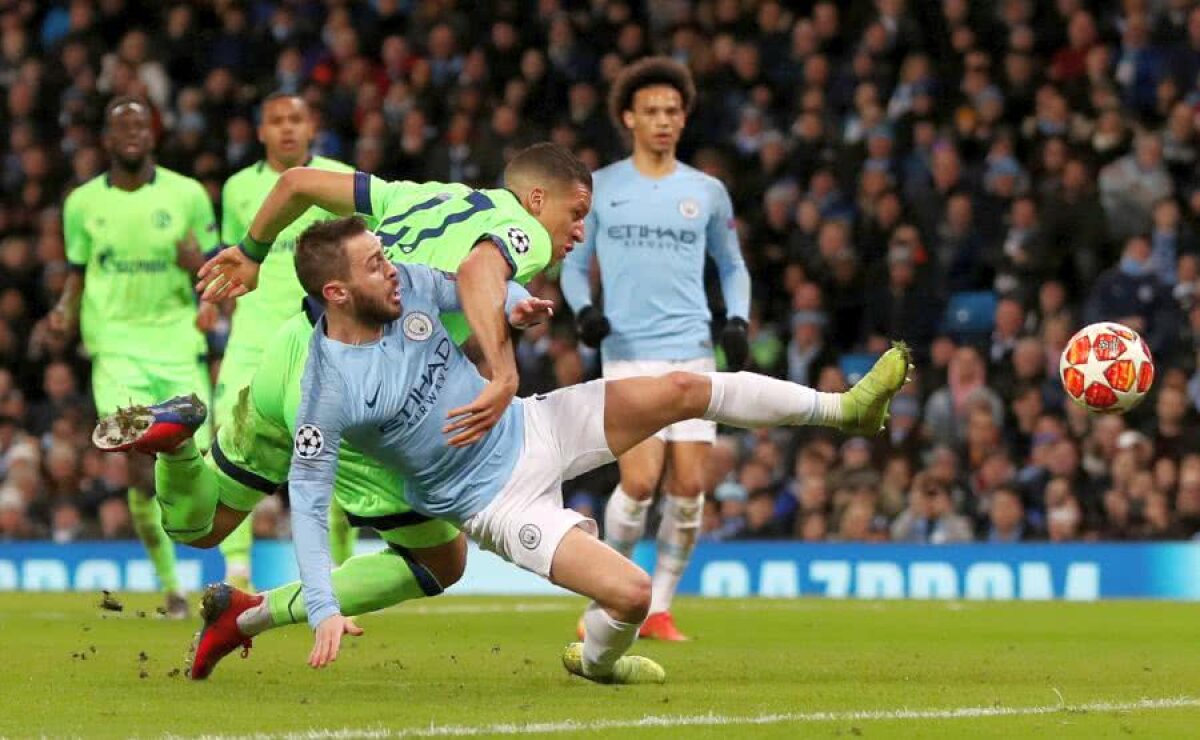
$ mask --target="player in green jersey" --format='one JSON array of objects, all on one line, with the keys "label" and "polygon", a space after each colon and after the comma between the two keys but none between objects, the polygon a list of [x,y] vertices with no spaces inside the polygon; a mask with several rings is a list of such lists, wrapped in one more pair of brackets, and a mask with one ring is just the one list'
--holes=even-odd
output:
[{"label": "player in green jersey", "polygon": [[[429,264],[457,272],[464,291],[484,299],[466,302],[467,315],[495,316],[497,288],[504,292],[506,280],[527,281],[568,250],[590,202],[590,174],[580,161],[560,146],[538,145],[518,154],[505,171],[508,190],[474,191],[462,185],[389,183],[358,173],[331,184],[325,179],[334,174],[310,169],[290,170],[271,193],[250,230],[263,244],[288,223],[279,213],[302,213],[315,202],[328,210],[360,208],[380,226],[380,236],[401,244],[397,234],[416,235],[420,244],[405,242],[391,252],[392,259]],[[193,444],[158,456],[157,475],[169,535],[197,547],[213,547],[238,525],[262,495],[273,492],[290,465],[294,418],[312,324],[302,315],[291,318],[269,344],[251,387],[241,392],[234,411],[207,457],[202,459]],[[334,572],[334,588],[347,614],[360,613],[411,598],[435,594],[458,579],[465,564],[465,541],[451,525],[411,512],[404,497],[402,481],[345,445],[340,453],[335,492],[356,524],[378,528],[392,549],[352,558]],[[193,666],[193,677],[205,677],[219,659],[262,630],[306,620],[298,582],[253,598],[222,585],[206,594],[206,626]],[[209,267],[210,286],[217,267],[238,269],[254,263],[228,248]],[[515,389],[515,377],[493,378],[492,392],[506,405]],[[494,418],[494,406],[484,398],[469,421],[473,427]],[[255,284],[253,267],[225,289]],[[457,340],[470,333],[464,320]],[[274,232],[261,227],[260,221],[276,224]],[[480,194],[493,204],[483,208]]]},{"label": "player in green jersey", "polygon": [[[309,224],[335,216],[314,206],[303,213],[277,236],[261,266],[259,289],[239,299],[232,316],[232,326],[214,393],[213,418],[218,427],[229,419],[241,389],[248,386],[261,360],[265,346],[284,321],[297,313],[304,293],[296,277],[293,261],[295,240]],[[263,99],[257,135],[265,150],[265,158],[231,176],[222,190],[222,242],[235,245],[243,239],[257,210],[284,170],[300,165],[336,172],[353,172],[353,168],[338,161],[311,155],[311,143],[315,134],[313,121],[304,100],[296,95],[275,92]],[[249,517],[219,545],[226,562],[226,581],[244,588],[249,587],[253,517]],[[333,507],[330,515],[331,552],[335,563],[342,563],[353,553],[354,533],[339,508]]]},{"label": "player in green jersey", "polygon": [[[92,391],[99,414],[114,412],[119,404],[144,403],[186,391],[207,396],[209,387],[205,338],[197,326],[197,307],[189,272],[182,267],[190,253],[216,248],[218,237],[212,205],[201,183],[154,164],[150,109],[143,101],[118,97],[106,108],[103,140],[111,169],[74,190],[64,204],[64,229],[68,261],[73,269],[60,300],[48,319],[50,330],[70,334],[81,327],[82,339],[92,359]],[[136,532],[146,547],[167,597],[167,612],[173,617],[186,617],[187,609],[175,571],[174,545],[164,534],[151,466],[144,460],[131,458],[128,502]]]}]

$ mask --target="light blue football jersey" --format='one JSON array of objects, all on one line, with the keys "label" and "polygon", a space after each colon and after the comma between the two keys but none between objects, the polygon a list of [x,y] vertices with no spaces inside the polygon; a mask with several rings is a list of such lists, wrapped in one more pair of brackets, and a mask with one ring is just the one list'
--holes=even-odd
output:
[{"label": "light blue football jersey", "polygon": [[687,360],[712,356],[711,319],[704,284],[705,257],[711,255],[717,266],[729,317],[749,318],[750,280],[740,249],[730,198],[722,182],[680,162],[672,174],[660,179],[647,178],[638,172],[630,159],[626,159],[595,172],[593,207],[585,223],[585,240],[565,259],[561,281],[565,298],[576,314],[593,303],[588,276],[593,253],[598,259],[603,293],[603,310],[613,329],[601,346],[604,358],[614,360]]},{"label": "light blue football jersey", "polygon": [[[327,514],[342,439],[352,441],[359,450],[404,476],[408,501],[412,508],[426,515],[459,523],[486,507],[505,485],[525,445],[522,400],[516,399],[493,428],[478,443],[462,448],[450,447],[442,430],[449,411],[474,401],[487,382],[455,344],[438,318],[442,312],[461,311],[455,275],[421,265],[397,263],[402,305],[402,317],[386,325],[380,340],[364,345],[349,345],[327,338],[325,316],[316,324],[301,386],[302,396],[296,419],[296,436],[288,479],[292,510],[293,536],[311,625],[315,626],[339,610],[331,587],[327,526]],[[529,293],[510,280],[506,313]]]}]

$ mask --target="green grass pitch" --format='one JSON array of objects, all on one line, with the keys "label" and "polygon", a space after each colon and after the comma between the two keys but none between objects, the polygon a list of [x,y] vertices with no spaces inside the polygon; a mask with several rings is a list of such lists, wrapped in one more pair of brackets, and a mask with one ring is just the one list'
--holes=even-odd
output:
[{"label": "green grass pitch", "polygon": [[566,675],[559,662],[562,646],[571,639],[583,600],[447,597],[411,604],[359,619],[367,634],[347,646],[336,665],[319,673],[304,665],[312,639],[306,627],[292,627],[261,635],[247,660],[231,655],[207,682],[188,682],[180,672],[197,622],[170,622],[154,616],[157,596],[128,594],[122,614],[99,611],[97,594],[5,594],[0,597],[0,736],[161,737],[165,735],[340,737],[491,736],[504,733],[585,734],[595,737],[1069,737],[1196,737],[1200,727],[1200,605],[1120,602],[1102,604],[680,599],[675,611],[680,626],[697,638],[688,644],[638,643],[634,650],[656,658],[669,672],[666,686],[600,687]]}]

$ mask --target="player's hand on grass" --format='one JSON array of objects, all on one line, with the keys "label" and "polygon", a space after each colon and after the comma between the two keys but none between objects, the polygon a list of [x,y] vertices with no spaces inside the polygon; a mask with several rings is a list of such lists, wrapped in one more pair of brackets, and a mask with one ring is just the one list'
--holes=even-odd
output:
[{"label": "player's hand on grass", "polygon": [[201,292],[202,300],[215,303],[227,299],[240,297],[256,288],[260,266],[236,245],[222,250],[199,269],[196,289]]},{"label": "player's hand on grass", "polygon": [[509,322],[512,327],[519,329],[525,329],[553,317],[553,301],[532,297],[523,300],[516,304],[509,317]]},{"label": "player's hand on grass", "polygon": [[324,620],[317,628],[314,634],[314,646],[309,657],[309,665],[313,668],[322,668],[336,660],[340,649],[341,640],[343,635],[360,636],[364,633],[363,629],[357,625],[350,619],[339,613]]},{"label": "player's hand on grass", "polygon": [[451,410],[447,416],[449,423],[443,429],[443,433],[452,435],[448,442],[453,447],[464,447],[479,441],[499,420],[510,404],[517,390],[518,384],[517,377],[493,378],[470,404]]},{"label": "player's hand on grass", "polygon": [[578,317],[578,333],[582,342],[589,347],[598,348],[601,342],[611,331],[611,325],[608,319],[603,315],[602,311],[593,306],[588,306],[581,311]]},{"label": "player's hand on grass", "polygon": [[745,367],[749,359],[749,350],[748,327],[747,323],[743,318],[734,317],[727,320],[720,337],[721,345],[725,355],[728,371],[739,371]]}]

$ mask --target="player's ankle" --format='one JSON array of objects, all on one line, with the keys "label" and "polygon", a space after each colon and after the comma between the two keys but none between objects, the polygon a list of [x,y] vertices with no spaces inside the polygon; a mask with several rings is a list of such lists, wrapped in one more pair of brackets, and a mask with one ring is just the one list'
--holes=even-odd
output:
[{"label": "player's ankle", "polygon": [[187,438],[172,450],[159,452],[158,455],[167,460],[184,460],[199,456],[199,450],[193,438]]}]

